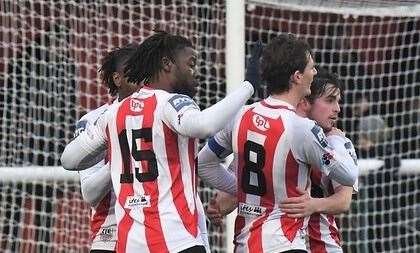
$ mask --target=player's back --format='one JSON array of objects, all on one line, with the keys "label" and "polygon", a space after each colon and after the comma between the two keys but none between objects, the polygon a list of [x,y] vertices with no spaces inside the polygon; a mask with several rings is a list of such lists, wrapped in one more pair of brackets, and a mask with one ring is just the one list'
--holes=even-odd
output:
[{"label": "player's back", "polygon": [[237,252],[255,252],[260,249],[264,252],[281,251],[293,249],[306,249],[305,242],[304,220],[289,218],[278,208],[279,203],[286,198],[300,196],[296,188],[305,189],[308,184],[309,167],[304,153],[299,146],[304,138],[297,138],[298,135],[307,134],[315,125],[313,121],[298,116],[291,105],[278,100],[273,101],[269,98],[252,105],[243,110],[235,123],[232,133],[232,140],[233,152],[237,155],[238,199],[238,213],[235,230],[236,234]]},{"label": "player's back", "polygon": [[107,133],[111,151],[111,167],[112,179],[117,197],[116,212],[118,224],[118,252],[177,252],[190,247],[203,244],[197,226],[198,221],[195,203],[196,191],[195,159],[196,153],[196,139],[183,136],[176,133],[166,118],[164,110],[169,100],[174,105],[183,104],[183,95],[175,95],[159,90],[144,88],[122,101],[119,107],[115,107],[107,116]]}]

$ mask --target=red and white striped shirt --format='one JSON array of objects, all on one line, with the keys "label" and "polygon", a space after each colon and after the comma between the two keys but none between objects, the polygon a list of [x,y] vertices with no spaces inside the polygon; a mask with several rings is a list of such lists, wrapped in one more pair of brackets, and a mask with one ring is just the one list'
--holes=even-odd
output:
[{"label": "red and white striped shirt", "polygon": [[[309,243],[308,251],[314,253],[338,253],[343,252],[341,245],[341,236],[333,214],[315,213],[310,216],[308,224],[308,231]],[[319,198],[329,197],[335,193],[335,189],[341,185],[325,176],[317,169],[311,171],[310,177],[311,181],[312,194]],[[344,147],[354,159],[356,164],[357,156],[353,144],[348,138],[344,138]],[[357,181],[353,187],[353,188],[356,193],[358,188],[358,183]]]},{"label": "red and white striped shirt", "polygon": [[322,129],[311,120],[298,116],[291,105],[271,97],[247,107],[241,111],[233,122],[215,136],[213,144],[209,142],[209,146],[217,156],[228,154],[224,150],[232,150],[235,157],[238,183],[237,182],[238,213],[235,223],[235,252],[281,252],[294,249],[306,250],[305,240],[306,234],[306,219],[289,218],[278,206],[280,202],[286,198],[301,196],[296,188],[305,189],[309,186],[310,167],[315,165],[328,175],[331,170],[346,164],[350,158],[343,158],[330,147]]},{"label": "red and white striped shirt", "polygon": [[[182,113],[198,106],[189,98],[182,95],[175,95],[163,91],[143,89],[126,99],[117,107],[113,107],[98,124],[103,131],[102,135],[108,142],[108,147],[111,151],[110,162],[112,180],[117,199],[115,208],[118,226],[118,239],[117,252],[177,252],[198,245],[204,245],[198,226],[198,215],[196,205],[197,188],[196,190],[195,158],[197,151],[197,140],[178,134],[173,127],[182,117]],[[168,117],[168,114],[176,114],[176,117]],[[176,122],[169,121],[176,118]]]},{"label": "red and white striped shirt", "polygon": [[[190,97],[178,94],[172,94],[162,90],[154,90],[144,87],[124,100],[117,106],[113,106],[98,120],[97,125],[88,128],[67,145],[61,157],[63,168],[70,170],[82,170],[94,164],[94,158],[108,148],[113,188],[117,198],[115,209],[118,227],[117,252],[178,252],[191,247],[204,244],[198,226],[196,166],[197,138],[206,138],[220,130],[231,119],[250,97],[254,90],[250,82],[244,81],[240,87],[219,102],[201,112],[199,108]],[[80,156],[74,156],[74,152],[79,152]]]}]

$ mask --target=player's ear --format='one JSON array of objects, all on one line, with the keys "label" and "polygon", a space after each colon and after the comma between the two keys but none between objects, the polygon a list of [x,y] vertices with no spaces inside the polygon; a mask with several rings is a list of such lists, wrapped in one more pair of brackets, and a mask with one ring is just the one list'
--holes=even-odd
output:
[{"label": "player's ear", "polygon": [[122,77],[120,74],[121,73],[116,72],[113,72],[112,76],[114,84],[118,87],[122,86],[121,85],[121,81]]},{"label": "player's ear", "polygon": [[303,76],[301,72],[298,70],[296,70],[291,76],[291,81],[294,83],[300,83],[301,80]]},{"label": "player's ear", "polygon": [[161,65],[162,63],[162,69],[166,72],[171,72],[171,71],[173,64],[172,60],[169,58],[165,56],[162,59]]}]

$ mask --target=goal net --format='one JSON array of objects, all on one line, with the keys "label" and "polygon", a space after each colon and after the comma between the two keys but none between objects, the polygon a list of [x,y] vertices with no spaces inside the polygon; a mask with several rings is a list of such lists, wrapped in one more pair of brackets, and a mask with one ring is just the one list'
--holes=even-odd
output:
[{"label": "goal net", "polygon": [[248,43],[259,39],[266,42],[280,33],[293,33],[306,39],[313,48],[316,64],[339,74],[345,86],[342,104],[340,126],[356,145],[359,159],[369,159],[360,162],[360,166],[363,172],[359,180],[360,186],[357,198],[353,200],[350,211],[338,218],[346,252],[418,252],[420,248],[420,168],[418,164],[420,156],[420,99],[420,1],[393,1],[377,0],[373,1],[311,0],[290,1],[282,0],[248,1],[246,19],[246,35]]},{"label": "goal net", "polygon": [[[141,40],[152,34],[154,29],[163,30],[184,35],[191,39],[199,53],[200,86],[196,99],[201,108],[205,108],[219,100],[225,95],[224,56],[224,26],[225,12],[224,1],[202,1],[174,0],[158,1],[152,0],[136,1],[27,1],[0,0],[0,39],[0,81],[0,168],[1,172],[0,183],[0,240],[2,252],[87,252],[89,247],[89,208],[81,199],[78,177],[71,176],[42,178],[48,172],[54,175],[61,169],[57,167],[34,168],[29,166],[59,166],[59,158],[67,142],[72,138],[76,120],[89,110],[96,108],[109,100],[106,87],[100,84],[97,71],[102,56],[112,48]],[[209,225],[209,239],[213,252],[224,252],[226,246],[222,231]],[[204,203],[213,192],[202,184],[199,190]]]},{"label": "goal net", "polygon": [[[133,42],[139,42],[157,29],[180,33],[190,38],[199,52],[200,85],[196,100],[203,109],[223,98],[226,90],[225,61],[226,4],[224,0],[69,1],[22,1],[0,0],[0,59],[0,119],[0,165],[2,172],[0,180],[0,243],[5,252],[86,252],[89,247],[89,208],[81,198],[77,174],[59,173],[59,158],[64,146],[72,137],[76,120],[86,112],[108,101],[107,89],[99,81],[97,71],[102,55],[111,48]],[[415,173],[414,163],[405,163],[410,159],[419,159],[419,98],[420,31],[419,6],[416,1],[360,1],[302,0],[296,1],[262,0],[246,2],[246,39],[248,50],[252,41],[260,39],[265,43],[279,33],[292,32],[308,40],[314,49],[316,60],[320,65],[340,74],[346,87],[343,98],[341,126],[355,142],[361,144],[360,153],[364,159],[377,159],[379,166],[372,166],[372,162],[367,162],[365,168],[373,168],[361,177],[358,199],[353,202],[351,211],[340,218],[345,249],[349,252],[371,252],[375,251],[402,252],[415,252],[419,250],[420,206],[420,179]],[[223,229],[216,229],[209,225],[211,252],[228,252]],[[202,184],[200,190],[203,202],[207,201],[214,191]],[[406,167],[410,176],[400,173],[399,162]]]}]

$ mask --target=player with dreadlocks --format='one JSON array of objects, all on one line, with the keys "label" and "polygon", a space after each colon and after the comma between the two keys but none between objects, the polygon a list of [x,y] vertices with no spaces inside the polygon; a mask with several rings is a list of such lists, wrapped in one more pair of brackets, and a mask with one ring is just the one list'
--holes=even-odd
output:
[{"label": "player with dreadlocks", "polygon": [[[258,64],[262,49],[260,45],[255,46],[247,71],[246,79],[240,87],[213,106],[201,111],[192,98],[197,87],[196,74],[197,54],[189,40],[184,37],[163,32],[158,32],[145,40],[137,49],[135,54],[127,62],[125,71],[128,81],[145,85],[140,90],[124,100],[120,105],[109,110],[98,122],[97,126],[89,128],[77,138],[67,145],[61,159],[64,167],[68,169],[79,170],[86,168],[88,159],[108,147],[111,151],[110,158],[111,176],[117,199],[115,208],[118,227],[118,252],[206,252],[198,225],[196,167],[195,162],[197,151],[198,138],[206,138],[221,129],[230,120],[252,95],[258,84]],[[76,157],[70,155],[73,150],[83,150],[82,154]]]},{"label": "player with dreadlocks", "polygon": [[[94,166],[79,172],[83,199],[92,206],[91,219],[91,239],[92,241],[90,253],[96,253],[115,252],[117,235],[116,228],[117,230],[114,208],[116,198],[112,188],[111,175],[108,161],[103,154],[100,154],[92,160],[99,161]],[[137,84],[128,82],[124,75],[124,66],[126,61],[135,53],[136,45],[132,44],[123,47],[117,48],[107,53],[102,60],[102,64],[99,71],[102,83],[107,85],[111,96],[116,97],[113,104],[116,104],[123,99],[131,94],[138,89]],[[77,123],[75,136],[77,136],[89,126],[95,124],[100,115],[104,114],[111,105],[107,103],[92,111],[83,116]],[[78,153],[73,154],[78,156]]]}]

